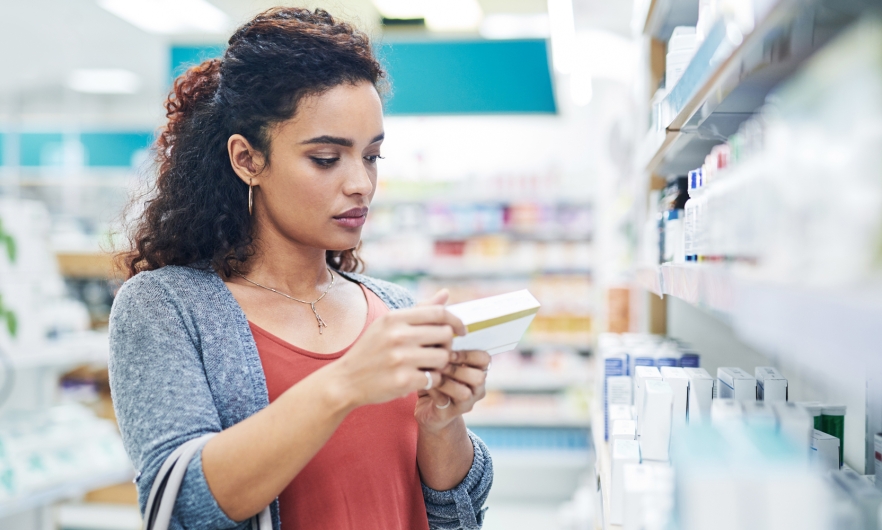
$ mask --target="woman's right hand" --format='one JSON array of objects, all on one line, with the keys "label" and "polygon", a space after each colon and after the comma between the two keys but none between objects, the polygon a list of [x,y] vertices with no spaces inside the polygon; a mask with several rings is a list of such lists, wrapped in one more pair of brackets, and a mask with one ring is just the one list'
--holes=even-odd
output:
[{"label": "woman's right hand", "polygon": [[442,383],[440,371],[450,362],[452,340],[455,335],[464,335],[466,331],[461,321],[445,309],[447,290],[438,293],[424,305],[390,312],[375,320],[360,338],[340,360],[328,366],[334,372],[334,379],[343,385],[341,389],[351,407],[387,402],[426,388],[428,380],[425,371],[431,375],[434,388]]}]

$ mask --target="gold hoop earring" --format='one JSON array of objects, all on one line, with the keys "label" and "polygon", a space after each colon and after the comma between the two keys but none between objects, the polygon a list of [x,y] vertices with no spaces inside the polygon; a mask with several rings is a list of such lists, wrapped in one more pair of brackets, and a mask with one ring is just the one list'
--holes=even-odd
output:
[{"label": "gold hoop earring", "polygon": [[253,215],[253,185],[251,184],[252,180],[253,179],[249,179],[248,203],[248,207],[249,215]]}]

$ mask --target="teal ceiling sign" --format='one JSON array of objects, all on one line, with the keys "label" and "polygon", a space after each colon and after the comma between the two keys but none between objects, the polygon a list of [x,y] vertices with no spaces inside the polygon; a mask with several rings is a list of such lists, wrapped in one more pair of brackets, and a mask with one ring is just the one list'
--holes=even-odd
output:
[{"label": "teal ceiling sign", "polygon": [[[109,131],[72,133],[67,135],[55,131],[45,132],[4,133],[0,135],[0,165],[7,165],[13,162],[3,155],[8,148],[5,143],[11,141],[10,137],[18,142],[17,154],[20,166],[25,168],[60,167],[70,163],[87,167],[114,167],[119,168],[134,167],[144,160],[155,137],[153,132],[140,131],[130,132]],[[70,146],[77,155],[71,157]]]},{"label": "teal ceiling sign", "polygon": [[199,64],[208,59],[218,58],[222,56],[226,48],[226,44],[218,44],[214,45],[187,46],[175,45],[170,48],[170,82],[173,82],[175,78],[184,72],[190,67]]},{"label": "teal ceiling sign", "polygon": [[[380,44],[376,51],[389,74],[392,90],[386,101],[386,113],[392,115],[427,115],[553,113],[557,111],[554,95],[547,40],[497,40],[390,42]],[[172,46],[170,60],[172,80],[191,66],[223,54],[225,45],[205,46]]]},{"label": "teal ceiling sign", "polygon": [[135,165],[135,157],[141,154],[149,148],[154,138],[153,133],[143,132],[90,132],[81,133],[79,139],[84,148],[86,165],[92,167],[123,167]]},{"label": "teal ceiling sign", "polygon": [[491,41],[437,41],[384,43],[377,50],[389,73],[393,92],[387,102],[387,114],[403,115],[556,113],[556,109],[546,40],[495,40]]}]

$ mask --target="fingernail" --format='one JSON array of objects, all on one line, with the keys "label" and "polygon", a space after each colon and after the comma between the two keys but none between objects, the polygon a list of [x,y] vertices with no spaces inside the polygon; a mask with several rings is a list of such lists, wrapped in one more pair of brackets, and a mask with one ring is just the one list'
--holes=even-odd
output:
[{"label": "fingernail", "polygon": [[452,362],[454,362],[458,361],[459,357],[459,352],[455,351],[454,351],[452,352],[451,353],[451,358]]}]

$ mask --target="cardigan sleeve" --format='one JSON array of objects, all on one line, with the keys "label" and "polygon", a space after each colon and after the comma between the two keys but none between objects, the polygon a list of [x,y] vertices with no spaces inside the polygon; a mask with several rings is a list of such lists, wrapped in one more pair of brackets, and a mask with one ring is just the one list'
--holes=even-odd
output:
[{"label": "cardigan sleeve", "polygon": [[[203,364],[196,331],[181,309],[179,301],[158,281],[143,272],[128,281],[118,293],[111,311],[109,376],[114,406],[125,447],[138,473],[136,480],[142,514],[155,477],[161,465],[172,451],[186,441],[208,433],[222,431],[221,421],[210,391]],[[220,508],[209,488],[202,470],[201,449],[189,463],[173,512],[171,528],[197,528],[234,529],[244,525],[231,520]]]},{"label": "cardigan sleeve", "polygon": [[435,530],[479,530],[483,523],[483,518],[487,508],[483,507],[492,485],[493,475],[492,459],[486,446],[474,433],[468,431],[474,450],[474,458],[472,466],[463,481],[453,489],[445,491],[437,491],[422,485],[430,529]]}]

